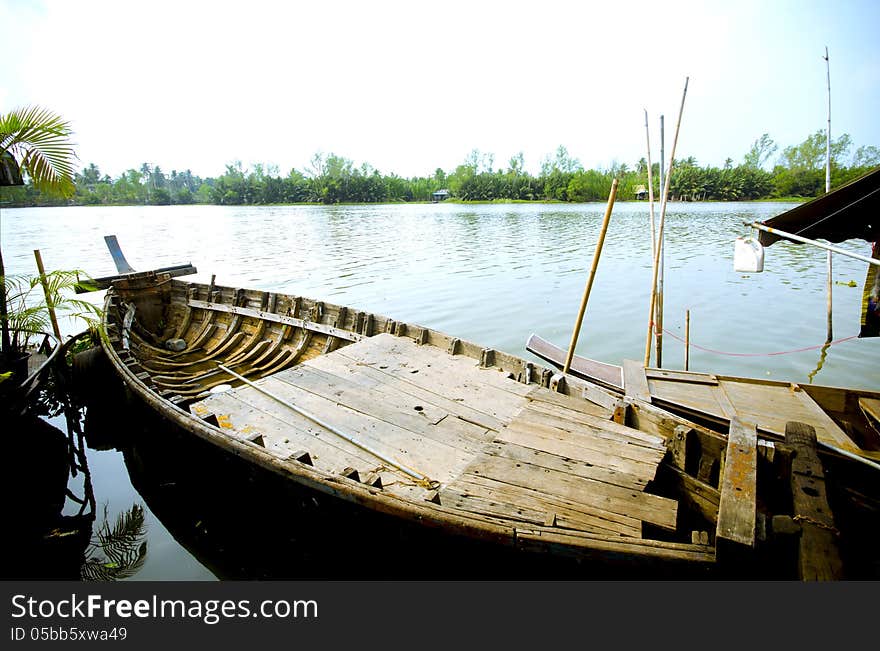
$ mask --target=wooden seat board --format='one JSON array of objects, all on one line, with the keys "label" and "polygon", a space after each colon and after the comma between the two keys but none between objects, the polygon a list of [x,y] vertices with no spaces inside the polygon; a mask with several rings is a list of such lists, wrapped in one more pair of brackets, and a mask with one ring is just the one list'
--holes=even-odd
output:
[{"label": "wooden seat board", "polygon": [[528,413],[536,418],[564,429],[571,427],[576,429],[580,427],[588,429],[596,434],[619,442],[628,445],[633,445],[656,451],[665,451],[666,447],[665,440],[659,435],[640,431],[612,421],[608,418],[602,418],[546,403],[536,402],[531,403],[520,414]]},{"label": "wooden seat board", "polygon": [[500,457],[544,467],[634,490],[643,490],[650,480],[644,476],[633,475],[600,465],[575,460],[543,451],[500,440],[497,440],[484,448],[485,453]]},{"label": "wooden seat board", "polygon": [[[600,426],[568,421],[525,408],[507,427],[515,427],[523,431],[534,431],[561,438],[569,444],[601,452],[621,459],[653,464],[657,463],[665,453],[665,447],[650,448],[640,445],[638,441],[633,441],[624,436],[617,436],[611,428],[605,429]],[[608,420],[608,426],[616,425]]]},{"label": "wooden seat board", "polygon": [[675,530],[678,503],[674,500],[577,476],[551,469],[485,454],[481,454],[465,471],[470,475],[477,475],[515,486],[565,498],[575,503],[642,520],[670,530]]},{"label": "wooden seat board", "polygon": [[546,452],[585,463],[589,463],[639,478],[646,482],[652,480],[656,472],[656,465],[612,456],[597,450],[583,447],[575,444],[568,440],[566,433],[561,430],[542,431],[524,426],[518,423],[514,423],[497,434],[496,440],[515,444],[537,450]]},{"label": "wooden seat board", "polygon": [[497,481],[466,475],[441,491],[441,503],[446,506],[483,514],[545,526],[551,521],[555,527],[602,534],[638,538],[641,534],[641,522],[630,517],[623,522],[613,521],[614,514],[578,505],[558,497],[544,495],[537,491],[515,488]]}]

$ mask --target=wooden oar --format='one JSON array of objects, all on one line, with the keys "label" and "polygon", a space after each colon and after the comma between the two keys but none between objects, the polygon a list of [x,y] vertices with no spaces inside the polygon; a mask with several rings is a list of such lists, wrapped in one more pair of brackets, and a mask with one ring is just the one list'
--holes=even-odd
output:
[{"label": "wooden oar", "polygon": [[569,372],[586,307],[596,272],[605,237],[607,231],[619,181],[615,178],[613,181],[601,229],[588,279],[581,302],[579,311],[574,328],[566,360],[563,369],[563,373],[567,374]]}]

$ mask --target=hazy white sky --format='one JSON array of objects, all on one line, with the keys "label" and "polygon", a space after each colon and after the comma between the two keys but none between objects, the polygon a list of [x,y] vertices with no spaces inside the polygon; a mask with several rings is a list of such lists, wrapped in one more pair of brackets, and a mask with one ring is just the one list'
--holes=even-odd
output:
[{"label": "hazy white sky", "polygon": [[437,166],[451,172],[475,148],[494,155],[496,169],[522,150],[530,172],[561,143],[587,167],[608,167],[614,160],[632,165],[645,154],[644,108],[648,110],[654,161],[659,157],[659,114],[665,114],[667,158],[686,76],[690,79],[676,157],[695,156],[700,164],[722,165],[728,156],[738,163],[756,138],[766,131],[782,147],[798,143],[827,124],[825,47],[830,48],[833,138],[848,132],[856,145],[880,145],[880,3],[876,0],[728,0],[717,2],[461,1],[429,3],[412,0],[243,1],[0,0],[0,112],[38,103],[71,120],[82,166],[92,162],[113,176],[145,162],[202,176],[218,176],[229,162],[276,164],[284,174],[292,167],[304,170],[315,152],[332,153],[402,176],[429,175]]}]

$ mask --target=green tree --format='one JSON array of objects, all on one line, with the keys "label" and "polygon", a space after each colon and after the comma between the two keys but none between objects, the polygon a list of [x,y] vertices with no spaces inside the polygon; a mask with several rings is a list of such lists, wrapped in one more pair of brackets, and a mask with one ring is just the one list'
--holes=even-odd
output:
[{"label": "green tree", "polygon": [[880,165],[880,149],[876,146],[860,146],[856,151],[852,160],[852,167],[862,168]]},{"label": "green tree", "polygon": [[[818,130],[799,145],[788,147],[783,150],[781,163],[789,169],[800,169],[811,170],[824,169],[826,160],[826,136],[824,130]],[[848,153],[852,146],[852,141],[849,134],[843,134],[839,137],[830,141],[831,167],[840,166],[841,162]]]},{"label": "green tree", "polygon": [[776,152],[778,148],[777,144],[771,139],[768,133],[765,133],[753,143],[749,151],[744,158],[744,166],[754,169],[762,169],[772,154]]}]

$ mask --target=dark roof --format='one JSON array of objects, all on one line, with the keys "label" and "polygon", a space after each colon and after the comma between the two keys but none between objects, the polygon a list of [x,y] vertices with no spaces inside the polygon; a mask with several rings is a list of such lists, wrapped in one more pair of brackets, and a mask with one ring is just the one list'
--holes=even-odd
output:
[{"label": "dark roof", "polygon": [[[880,166],[872,171],[828,193],[763,222],[766,226],[811,239],[822,239],[836,243],[851,239],[862,239],[872,243],[880,240]],[[764,246],[770,246],[783,237],[760,230],[759,241]]]}]

